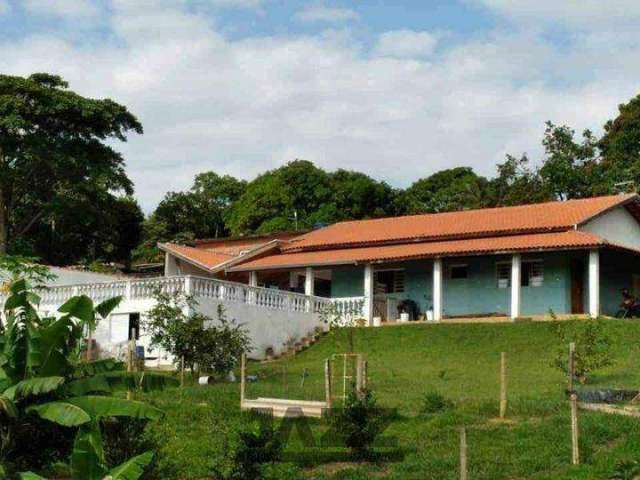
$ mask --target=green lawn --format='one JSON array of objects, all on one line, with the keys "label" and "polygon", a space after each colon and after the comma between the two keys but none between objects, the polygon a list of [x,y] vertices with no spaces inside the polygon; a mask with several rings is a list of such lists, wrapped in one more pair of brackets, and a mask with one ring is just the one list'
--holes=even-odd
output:
[{"label": "green lawn", "polygon": [[[521,323],[497,325],[417,325],[353,330],[354,350],[363,354],[369,363],[369,384],[381,406],[398,409],[397,415],[384,435],[397,438],[398,449],[381,449],[388,459],[377,464],[355,464],[343,450],[305,449],[296,435],[287,446],[287,462],[275,467],[274,478],[336,478],[457,479],[458,428],[465,425],[468,430],[470,479],[608,479],[616,462],[623,459],[640,459],[640,421],[629,418],[581,412],[580,420],[583,466],[570,467],[569,411],[563,393],[566,383],[563,374],[551,366],[560,345],[552,323]],[[223,452],[234,440],[236,430],[247,420],[239,413],[239,386],[227,383],[204,387],[190,385],[182,391],[172,390],[148,396],[149,400],[167,410],[167,419],[150,427],[151,433],[160,444],[156,474],[162,478],[210,478],[214,467],[220,467]],[[258,374],[259,382],[248,384],[248,397],[266,396],[315,399],[324,399],[323,360],[332,354],[345,351],[348,343],[346,330],[325,337],[311,348],[293,358],[269,364],[249,363],[249,374]],[[591,384],[632,388],[640,386],[640,367],[639,356],[640,322],[603,320],[613,340],[615,364],[598,372],[591,379]],[[509,379],[509,423],[497,423],[500,351],[507,351]],[[454,409],[427,417],[420,414],[421,398],[429,391],[439,392],[455,403]],[[313,421],[311,426],[315,439],[327,429],[323,422]],[[302,387],[302,372],[308,372]]]}]

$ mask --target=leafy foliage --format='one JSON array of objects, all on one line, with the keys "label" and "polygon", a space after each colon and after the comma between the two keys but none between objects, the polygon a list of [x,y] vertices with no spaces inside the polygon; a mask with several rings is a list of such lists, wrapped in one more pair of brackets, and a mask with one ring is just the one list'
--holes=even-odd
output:
[{"label": "leafy foliage", "polygon": [[554,365],[567,374],[568,362],[568,346],[569,342],[575,342],[576,346],[574,357],[574,369],[576,377],[584,383],[595,370],[609,366],[613,364],[612,348],[613,349],[611,338],[604,324],[597,320],[586,320],[582,321],[560,322],[553,326],[557,334],[559,346]]},{"label": "leafy foliage", "polygon": [[[174,356],[175,361],[179,363],[183,357],[185,365],[193,370],[197,367],[201,370],[223,374],[229,372],[236,364],[242,353],[248,351],[250,344],[249,336],[244,328],[233,320],[228,321],[221,306],[219,307],[217,321],[195,311],[195,299],[181,293],[168,295],[158,291],[154,296],[156,301],[154,306],[146,315],[145,326],[150,335],[152,345],[159,345]],[[185,315],[185,310],[191,313]]]},{"label": "leafy foliage", "polygon": [[68,84],[59,76],[42,73],[37,73],[25,78],[0,74],[0,255],[10,248],[16,252],[31,252],[46,260],[69,263],[87,255],[97,255],[106,248],[110,223],[105,221],[106,213],[117,211],[110,219],[117,221],[123,217],[115,192],[132,193],[132,184],[125,172],[123,157],[107,142],[113,140],[125,141],[129,132],[142,133],[142,125],[125,107],[107,99],[99,100],[82,97],[68,89]]},{"label": "leafy foliage", "polygon": [[636,461],[625,460],[617,463],[612,474],[609,478],[609,480],[637,480],[640,476],[640,463]]},{"label": "leafy foliage", "polygon": [[381,433],[384,420],[384,416],[381,410],[378,408],[376,400],[372,392],[368,390],[358,393],[353,389],[349,394],[342,409],[338,409],[334,414],[332,418],[332,423],[336,431],[342,438],[346,444],[357,458],[365,458],[370,452],[371,446],[377,437]]},{"label": "leafy foliage", "polygon": [[422,403],[420,411],[422,414],[426,415],[438,413],[449,409],[453,407],[453,403],[438,392],[432,391],[425,394],[422,400]]},{"label": "leafy foliage", "polygon": [[[11,421],[0,423],[0,438],[13,440],[14,444],[3,442],[0,449],[1,459],[21,466],[33,446],[37,446],[42,460],[59,459],[69,445],[68,433],[58,427],[78,427],[71,453],[71,468],[74,479],[101,480],[110,473],[106,463],[100,424],[106,418],[121,417],[143,420],[156,420],[162,415],[161,411],[145,403],[109,396],[114,391],[127,388],[154,389],[163,387],[171,383],[167,377],[155,374],[132,374],[118,369],[123,365],[114,361],[102,361],[82,366],[80,344],[85,332],[91,332],[99,320],[108,316],[119,303],[117,299],[108,300],[95,307],[87,296],[73,297],[58,309],[59,318],[40,317],[32,302],[39,301],[26,280],[20,279],[10,285],[8,298],[5,303],[6,330],[0,337],[0,414]],[[152,460],[149,453],[126,462],[113,472],[116,478],[137,479],[142,473],[142,468]],[[53,455],[47,451],[48,443],[33,435],[35,431],[56,441]],[[102,395],[87,395],[98,390]]]}]

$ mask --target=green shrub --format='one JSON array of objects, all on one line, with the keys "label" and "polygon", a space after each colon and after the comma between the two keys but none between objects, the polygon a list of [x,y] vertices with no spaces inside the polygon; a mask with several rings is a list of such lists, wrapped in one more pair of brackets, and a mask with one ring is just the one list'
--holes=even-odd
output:
[{"label": "green shrub", "polygon": [[272,422],[252,422],[243,426],[236,432],[234,445],[226,445],[222,460],[213,470],[213,477],[219,480],[259,480],[265,478],[266,466],[280,460],[282,452],[282,443],[278,433],[274,428]]},{"label": "green shrub", "polygon": [[596,370],[613,365],[612,348],[612,342],[608,331],[603,323],[597,320],[580,320],[568,322],[560,322],[554,325],[559,341],[559,345],[556,357],[553,364],[563,372],[568,373],[568,344],[575,341],[576,347],[574,358],[574,370],[576,378],[582,383],[586,382],[589,375]]},{"label": "green shrub", "polygon": [[358,395],[354,390],[349,395],[346,400],[343,408],[338,410],[332,417],[332,422],[336,432],[341,437],[345,444],[357,458],[365,458],[370,452],[370,447],[381,432],[384,422],[384,416],[381,410],[377,407],[377,403],[375,398],[371,391],[366,390]]},{"label": "green shrub", "polygon": [[[219,305],[217,321],[194,311],[198,303],[191,297],[181,293],[170,295],[157,291],[154,295],[156,303],[146,316],[145,327],[150,334],[152,346],[160,346],[173,355],[177,364],[184,358],[185,366],[195,371],[196,367],[202,371],[224,375],[234,368],[242,353],[250,349],[250,340],[246,329],[239,325],[233,320],[227,320],[223,307]],[[188,315],[183,312],[186,310],[191,311]]]},{"label": "green shrub", "polygon": [[640,478],[640,463],[636,461],[622,461],[615,464],[614,471],[609,478],[611,480],[634,480]]},{"label": "green shrub", "polygon": [[440,393],[435,391],[432,391],[425,394],[422,400],[422,404],[421,406],[420,413],[425,415],[438,413],[449,409],[453,407],[453,402],[447,399]]}]

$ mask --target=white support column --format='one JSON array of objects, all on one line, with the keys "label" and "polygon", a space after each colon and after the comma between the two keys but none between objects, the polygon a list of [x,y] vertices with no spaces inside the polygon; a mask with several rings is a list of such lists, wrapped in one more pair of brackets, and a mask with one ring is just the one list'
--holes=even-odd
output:
[{"label": "white support column", "polygon": [[588,274],[589,292],[589,315],[594,318],[600,314],[600,277],[599,252],[597,249],[589,250]]},{"label": "white support column", "polygon": [[314,272],[312,267],[307,267],[305,273],[305,295],[314,295],[315,293],[315,285]]},{"label": "white support column", "polygon": [[512,320],[520,317],[521,311],[521,258],[520,254],[513,254],[512,258],[511,277],[511,305],[510,316]]},{"label": "white support column", "polygon": [[432,284],[433,308],[433,321],[439,321],[442,319],[443,309],[443,265],[442,258],[435,258],[433,264],[433,280]]},{"label": "white support column", "polygon": [[[249,287],[258,287],[258,271],[251,271],[249,274]],[[256,290],[249,288],[248,295],[247,299],[249,304],[257,304],[257,294]]]},{"label": "white support column", "polygon": [[364,318],[367,326],[373,326],[374,289],[374,272],[372,264],[366,264],[364,270],[364,280],[363,297],[364,295],[363,312]]}]

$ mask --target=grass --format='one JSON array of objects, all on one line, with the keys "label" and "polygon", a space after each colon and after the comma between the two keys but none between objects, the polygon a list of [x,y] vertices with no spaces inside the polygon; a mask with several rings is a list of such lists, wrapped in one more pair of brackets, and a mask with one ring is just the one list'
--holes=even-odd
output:
[{"label": "grass", "polygon": [[[637,419],[593,413],[580,413],[582,466],[569,466],[571,454],[568,405],[562,393],[567,384],[562,373],[551,366],[560,346],[552,323],[520,323],[498,325],[416,325],[354,330],[352,339],[355,351],[363,354],[369,363],[369,384],[381,406],[398,409],[384,436],[396,438],[398,448],[380,448],[380,462],[353,463],[344,449],[305,448],[296,433],[287,445],[285,462],[270,468],[272,478],[349,479],[367,478],[418,479],[457,479],[458,428],[467,426],[470,479],[607,479],[618,460],[640,458],[640,426]],[[181,391],[172,390],[148,395],[149,400],[167,411],[165,420],[150,426],[149,432],[160,444],[155,474],[161,478],[212,478],[212,471],[225,463],[223,452],[232,449],[236,431],[249,421],[239,411],[239,389],[237,384],[222,383],[204,388],[191,384]],[[247,386],[248,397],[269,396],[287,398],[324,399],[323,360],[332,354],[344,352],[349,342],[347,330],[325,337],[316,345],[295,357],[268,364],[249,363],[249,374],[257,374],[260,380]],[[615,364],[599,371],[589,380],[592,385],[634,388],[640,386],[640,322],[602,320],[613,341]],[[507,351],[509,394],[508,422],[497,422],[500,351]],[[429,392],[437,392],[454,405],[432,414],[420,414],[424,398]],[[316,442],[327,427],[322,421],[310,421],[310,428]]]}]

